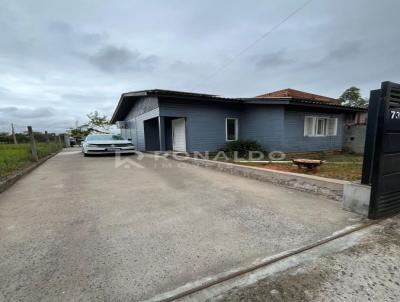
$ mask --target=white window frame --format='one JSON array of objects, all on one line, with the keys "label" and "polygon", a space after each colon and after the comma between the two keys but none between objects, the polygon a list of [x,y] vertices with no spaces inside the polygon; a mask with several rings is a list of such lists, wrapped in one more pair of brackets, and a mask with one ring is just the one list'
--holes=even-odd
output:
[{"label": "white window frame", "polygon": [[[326,136],[337,136],[338,130],[338,118],[329,118],[327,119],[326,128],[327,128],[326,131]],[[334,125],[333,133],[331,134],[328,133],[328,128],[329,130],[328,126],[330,121],[333,121]]]},{"label": "white window frame", "polygon": [[[327,136],[326,134],[327,118],[323,117],[316,117],[315,124],[315,128],[314,133],[316,137],[323,137]],[[322,133],[318,133],[318,125],[319,121],[323,121],[322,122],[323,129],[322,127]]]},{"label": "white window frame", "polygon": [[[238,139],[238,132],[239,128],[238,123],[238,118],[225,118],[225,137],[227,142],[233,141],[237,141]],[[235,139],[231,140],[228,139],[228,120],[234,120],[235,122]]]},{"label": "white window frame", "polygon": [[[307,137],[313,137],[315,134],[315,124],[316,120],[314,116],[305,116],[304,121],[304,136]],[[308,125],[307,122],[310,121],[311,123],[311,125]],[[308,132],[308,130],[311,130],[311,133]],[[310,129],[308,129],[308,126],[310,126]]]},{"label": "white window frame", "polygon": [[[306,115],[304,119],[304,136],[307,137],[324,137],[337,136],[338,130],[338,118],[334,118],[327,116],[316,116]],[[317,133],[318,127],[318,121],[320,120],[324,120],[323,129],[323,134],[319,134]],[[328,134],[328,125],[330,121],[330,120],[334,120],[334,130],[332,134]],[[307,133],[307,120],[310,120],[308,119],[312,120],[311,129],[312,127],[311,133]]]}]

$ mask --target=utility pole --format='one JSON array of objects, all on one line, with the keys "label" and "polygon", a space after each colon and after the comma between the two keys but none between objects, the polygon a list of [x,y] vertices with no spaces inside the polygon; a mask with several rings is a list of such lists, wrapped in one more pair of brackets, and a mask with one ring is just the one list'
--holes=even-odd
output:
[{"label": "utility pole", "polygon": [[15,133],[14,128],[14,126],[12,122],[11,125],[12,133],[14,144],[18,144]]}]

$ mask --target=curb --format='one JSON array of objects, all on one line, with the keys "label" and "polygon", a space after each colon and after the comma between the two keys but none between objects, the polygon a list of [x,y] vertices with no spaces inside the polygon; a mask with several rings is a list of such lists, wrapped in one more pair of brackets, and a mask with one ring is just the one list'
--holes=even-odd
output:
[{"label": "curb", "polygon": [[60,151],[57,152],[49,155],[43,158],[42,158],[37,162],[33,163],[26,168],[9,177],[2,181],[0,181],[0,194],[7,190],[8,189],[20,179],[41,165],[46,161],[54,156],[60,152]]}]

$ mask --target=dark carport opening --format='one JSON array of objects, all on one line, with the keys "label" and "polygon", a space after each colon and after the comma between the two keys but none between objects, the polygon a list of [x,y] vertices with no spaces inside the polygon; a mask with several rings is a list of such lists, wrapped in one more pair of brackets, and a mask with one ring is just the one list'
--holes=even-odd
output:
[{"label": "dark carport opening", "polygon": [[159,124],[158,117],[147,120],[145,121],[144,122],[144,129],[145,147],[146,151],[159,151],[160,149],[159,128]]}]

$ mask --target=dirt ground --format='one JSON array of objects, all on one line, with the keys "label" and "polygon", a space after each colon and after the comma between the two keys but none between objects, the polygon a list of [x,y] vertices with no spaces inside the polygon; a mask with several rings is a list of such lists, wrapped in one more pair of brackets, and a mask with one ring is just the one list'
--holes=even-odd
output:
[{"label": "dirt ground", "polygon": [[337,179],[344,180],[355,181],[361,179],[361,164],[356,163],[344,164],[335,164],[325,163],[321,166],[313,170],[310,170],[302,168],[299,169],[296,165],[290,164],[277,164],[272,163],[260,166],[267,169],[271,169],[275,170],[282,171],[305,174]]},{"label": "dirt ground", "polygon": [[315,169],[309,170],[310,169],[299,168],[291,162],[283,163],[278,163],[274,162],[270,163],[245,162],[240,162],[240,164],[281,171],[305,174],[351,181],[356,181],[361,179],[362,170],[363,156],[358,154],[351,154],[343,152],[326,153],[320,152],[315,153],[299,154],[289,154],[285,160],[290,161],[295,158],[316,159],[325,161],[322,165]]}]

